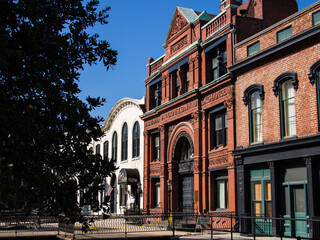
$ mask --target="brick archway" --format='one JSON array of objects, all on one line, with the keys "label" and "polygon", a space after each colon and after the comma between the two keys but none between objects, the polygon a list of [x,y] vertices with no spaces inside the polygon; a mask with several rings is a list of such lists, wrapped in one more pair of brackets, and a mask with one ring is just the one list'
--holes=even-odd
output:
[{"label": "brick archway", "polygon": [[174,128],[170,138],[168,142],[168,150],[167,155],[168,163],[171,162],[172,162],[175,151],[175,149],[180,138],[182,137],[186,137],[188,140],[190,144],[192,155],[194,152],[194,137],[193,128],[191,124],[187,122],[183,122],[181,123],[180,123]]}]

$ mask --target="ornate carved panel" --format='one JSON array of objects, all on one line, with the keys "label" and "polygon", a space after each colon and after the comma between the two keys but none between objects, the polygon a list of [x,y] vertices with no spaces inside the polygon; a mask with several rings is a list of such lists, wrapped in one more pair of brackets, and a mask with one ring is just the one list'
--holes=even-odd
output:
[{"label": "ornate carved panel", "polygon": [[160,176],[161,173],[160,168],[160,164],[151,164],[150,167],[150,175],[153,176]]},{"label": "ornate carved panel", "polygon": [[186,161],[180,161],[178,165],[179,165],[179,169],[178,172],[181,173],[192,173],[193,171],[193,160],[190,160]]},{"label": "ornate carved panel", "polygon": [[187,35],[181,39],[178,42],[174,43],[171,47],[171,49],[170,53],[173,54],[184,48],[184,47],[188,45]]},{"label": "ornate carved panel", "polygon": [[227,150],[221,150],[223,151],[214,152],[210,154],[209,155],[209,168],[215,168],[220,166],[224,166],[228,164],[228,154]]},{"label": "ornate carved panel", "polygon": [[224,88],[218,91],[216,91],[204,97],[203,98],[201,102],[202,105],[204,105],[210,102],[212,102],[224,97],[227,95],[228,95],[228,89],[230,88]]},{"label": "ornate carved panel", "polygon": [[177,13],[174,20],[173,20],[171,28],[171,33],[170,31],[169,38],[170,38],[176,34],[187,25],[187,22],[181,14],[177,10]]}]

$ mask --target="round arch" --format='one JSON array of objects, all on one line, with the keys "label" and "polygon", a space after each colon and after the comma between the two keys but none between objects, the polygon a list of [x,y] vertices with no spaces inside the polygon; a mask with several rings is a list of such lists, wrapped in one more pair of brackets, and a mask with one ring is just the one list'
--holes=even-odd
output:
[{"label": "round arch", "polygon": [[195,153],[194,152],[194,136],[193,129],[192,125],[188,122],[181,122],[174,128],[168,142],[168,147],[167,158],[170,163],[173,159],[175,151],[175,149],[180,138],[182,137],[186,137],[190,145],[191,149],[191,154]]}]

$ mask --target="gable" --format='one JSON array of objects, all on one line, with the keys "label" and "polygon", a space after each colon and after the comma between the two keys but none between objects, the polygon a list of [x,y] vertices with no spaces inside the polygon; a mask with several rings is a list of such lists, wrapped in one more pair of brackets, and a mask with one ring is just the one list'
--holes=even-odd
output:
[{"label": "gable", "polygon": [[176,8],[174,15],[171,22],[167,36],[166,41],[171,38],[182,30],[185,26],[189,24],[188,22],[181,12]]}]

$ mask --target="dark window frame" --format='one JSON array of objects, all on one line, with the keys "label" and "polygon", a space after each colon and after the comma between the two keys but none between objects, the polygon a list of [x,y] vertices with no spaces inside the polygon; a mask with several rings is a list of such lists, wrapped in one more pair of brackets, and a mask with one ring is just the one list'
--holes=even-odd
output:
[{"label": "dark window frame", "polygon": [[[222,110],[216,112],[210,113],[209,111],[210,127],[210,148],[211,150],[226,146],[227,146],[228,141],[227,136],[228,132],[227,127],[227,113],[226,109],[222,109]],[[218,129],[220,130],[217,130],[216,121],[221,115],[221,128]],[[220,131],[221,133],[221,144],[220,141],[218,143],[218,135]]]},{"label": "dark window frame", "polygon": [[[283,86],[286,82],[290,82],[292,84],[291,79],[287,78],[289,79],[284,79],[279,86],[279,95],[280,109],[280,113],[281,131],[281,138],[288,138],[296,136],[296,132],[294,135],[287,135],[286,132],[289,131],[287,126],[286,125],[286,121],[288,121],[288,119],[284,116],[288,115],[288,113],[289,109],[285,107],[285,103],[288,102],[292,99],[294,100],[294,108],[295,106],[295,96],[292,96],[294,97],[284,99],[283,92]],[[296,110],[294,115],[295,119],[295,133],[296,131]],[[294,88],[294,86],[292,85],[293,90]]]},{"label": "dark window frame", "polygon": [[[220,173],[216,173],[217,175],[214,179],[214,187],[215,185],[214,192],[214,197],[215,201],[214,202],[214,207],[215,211],[225,211],[229,209],[229,200],[228,187],[229,189],[228,180],[228,174],[227,172],[224,172]],[[223,208],[217,203],[219,203],[218,199],[220,194],[219,192],[218,183],[220,182],[224,182],[224,203],[225,207]]]},{"label": "dark window frame", "polygon": [[316,26],[320,24],[320,20],[317,21],[319,22],[315,22],[315,18],[316,14],[320,15],[320,11],[316,11],[318,12],[314,12],[312,15],[312,22],[313,26]]},{"label": "dark window frame", "polygon": [[136,121],[133,128],[132,141],[132,157],[135,158],[140,156],[140,125],[138,121]]},{"label": "dark window frame", "polygon": [[222,43],[212,49],[207,53],[208,55],[208,60],[207,65],[209,69],[208,73],[209,73],[207,77],[209,81],[206,83],[214,81],[227,73],[227,57],[226,42],[222,42]]},{"label": "dark window frame", "polygon": [[115,130],[112,137],[112,160],[113,162],[117,162],[117,133]]},{"label": "dark window frame", "polygon": [[[154,132],[156,133],[152,133],[152,161],[158,161],[160,160],[160,133],[158,132]],[[156,138],[158,138],[159,140],[159,144],[157,147],[156,144]]]},{"label": "dark window frame", "polygon": [[155,208],[160,208],[161,202],[161,195],[158,196],[158,191],[160,195],[161,193],[160,182],[160,178],[152,178],[152,192],[153,190],[152,199],[152,206],[150,207]]},{"label": "dark window frame", "polygon": [[104,159],[108,159],[109,155],[109,142],[107,139],[103,144],[103,153]]},{"label": "dark window frame", "polygon": [[[291,37],[292,37],[292,26],[289,26],[277,32],[277,43],[281,42]],[[290,31],[290,37],[289,35],[284,37],[281,37],[281,34],[286,33],[287,35],[289,29]]]},{"label": "dark window frame", "polygon": [[[260,41],[258,41],[254,43],[249,45],[248,47],[247,45],[247,57],[251,56],[259,52],[260,52]],[[257,48],[257,50],[253,50],[251,53],[252,48],[253,49],[256,48]]]},{"label": "dark window frame", "polygon": [[[262,135],[262,100],[258,90],[251,92],[251,94],[249,96],[249,124],[250,142],[251,144],[260,143],[263,141]],[[255,93],[259,93],[257,94],[260,100],[260,106],[253,108],[252,103],[252,99]],[[261,130],[261,139],[260,139],[256,141],[255,138],[255,130],[256,132],[257,125],[259,125]],[[259,112],[260,110],[260,120],[261,122],[258,124],[254,124],[254,121],[255,117]]]},{"label": "dark window frame", "polygon": [[122,129],[121,140],[121,161],[125,161],[128,160],[128,126],[126,122],[123,125]]},{"label": "dark window frame", "polygon": [[100,155],[101,151],[100,150],[100,144],[97,144],[95,149],[95,153],[96,155]]}]

